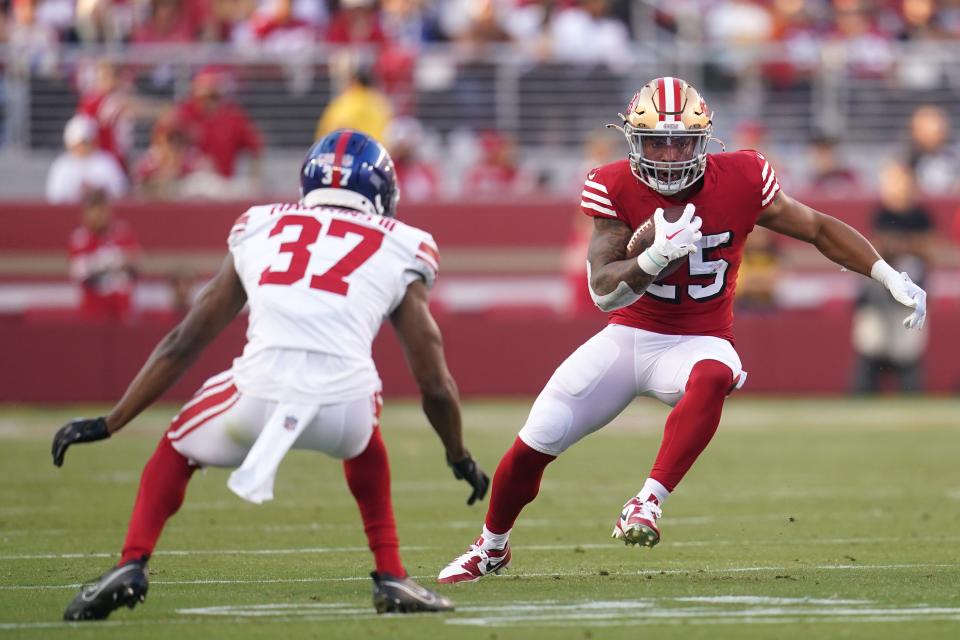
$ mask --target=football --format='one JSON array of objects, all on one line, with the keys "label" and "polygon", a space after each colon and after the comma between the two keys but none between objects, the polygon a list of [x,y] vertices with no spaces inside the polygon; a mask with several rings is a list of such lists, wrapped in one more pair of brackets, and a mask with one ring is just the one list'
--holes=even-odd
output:
[{"label": "football", "polygon": [[[635,258],[653,243],[655,236],[654,217],[652,213],[634,232],[627,244],[626,253],[626,258]],[[655,283],[671,275],[687,262],[688,257],[683,257],[669,263],[660,273],[655,280]],[[684,206],[673,206],[664,208],[664,218],[669,222],[676,222],[684,212]]]}]

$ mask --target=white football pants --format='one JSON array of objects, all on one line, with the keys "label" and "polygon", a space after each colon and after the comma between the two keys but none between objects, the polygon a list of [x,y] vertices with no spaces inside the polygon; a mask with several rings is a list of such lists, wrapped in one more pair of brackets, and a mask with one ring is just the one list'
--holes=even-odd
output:
[{"label": "white football pants", "polygon": [[[274,401],[244,396],[236,389],[230,370],[207,379],[200,389],[173,420],[166,435],[176,450],[199,466],[239,467],[278,404]],[[339,459],[351,459],[364,451],[378,422],[382,400],[381,394],[377,392],[369,396],[341,403],[321,405],[316,415],[294,444],[293,448],[317,450]]]},{"label": "white football pants", "polygon": [[665,335],[625,326],[610,324],[580,347],[559,366],[535,402],[519,436],[528,446],[542,453],[557,456],[579,440],[609,423],[638,395],[654,397],[672,407],[682,398],[691,371],[696,363],[703,360],[716,360],[731,368],[736,388],[740,388],[746,380],[739,357],[732,345],[724,339],[708,336]]}]

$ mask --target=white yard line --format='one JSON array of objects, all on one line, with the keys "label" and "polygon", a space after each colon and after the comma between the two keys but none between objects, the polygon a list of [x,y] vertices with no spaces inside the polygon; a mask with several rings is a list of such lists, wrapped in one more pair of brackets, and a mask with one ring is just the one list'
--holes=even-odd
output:
[{"label": "white yard line", "polygon": [[[702,540],[665,542],[662,547],[763,546],[859,544],[863,545],[911,542],[960,542],[960,536],[917,536],[913,537],[864,537],[775,540]],[[157,551],[154,556],[258,555],[262,556],[281,555],[308,555],[330,553],[361,553],[369,551],[366,546],[322,547],[267,549],[198,549]],[[0,555],[0,561],[49,560],[95,558],[112,558],[118,556],[117,552],[98,551],[81,553],[33,553]],[[615,549],[620,547],[615,541],[599,543],[575,543],[518,545],[517,550],[536,551],[566,551]],[[413,551],[436,550],[450,550],[446,547],[405,545],[404,549]]]},{"label": "white yard line", "polygon": [[[735,573],[772,572],[796,572],[816,570],[865,571],[879,571],[895,569],[959,569],[960,563],[904,563],[900,564],[855,565],[827,565],[753,566],[718,568],[658,569],[618,572],[610,572],[604,576],[624,577],[654,575],[722,574]],[[365,576],[350,577],[284,578],[272,579],[230,579],[156,580],[150,582],[155,585],[219,585],[242,584],[285,584],[365,581],[370,579]],[[528,579],[562,577],[597,577],[600,573],[592,571],[588,572],[574,571],[576,572],[528,572],[511,574],[510,578]],[[54,585],[0,585],[0,590],[30,590],[73,589],[81,587],[80,583]],[[434,579],[436,574],[410,576],[416,580],[428,581]]]},{"label": "white yard line", "polygon": [[[740,596],[698,596],[642,598],[634,600],[568,602],[555,600],[466,605],[441,619],[448,625],[479,627],[524,627],[609,626],[643,622],[647,625],[705,624],[731,624],[876,623],[960,620],[960,608],[898,603],[887,605],[868,600],[852,600],[821,598],[786,598],[744,595]],[[331,622],[363,619],[396,620],[396,618],[377,616],[369,607],[350,602],[322,603],[273,603],[181,608],[175,611],[185,617],[154,620],[127,620],[98,623],[99,627],[133,626],[178,624],[241,623],[254,618],[261,622]],[[25,622],[21,623],[0,623],[0,630],[76,628],[75,624],[58,622]]]}]

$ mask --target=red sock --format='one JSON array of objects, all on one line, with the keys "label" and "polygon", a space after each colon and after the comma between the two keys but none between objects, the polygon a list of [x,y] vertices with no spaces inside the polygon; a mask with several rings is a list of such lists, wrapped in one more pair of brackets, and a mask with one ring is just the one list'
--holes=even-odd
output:
[{"label": "red sock", "polygon": [[557,458],[534,450],[517,437],[513,445],[502,458],[494,475],[490,501],[485,523],[488,530],[498,534],[505,533],[511,529],[523,508],[535,499],[538,493],[542,476],[546,466]]},{"label": "red sock", "polygon": [[174,449],[165,433],[157,448],[143,470],[138,491],[121,557],[121,564],[131,560],[149,557],[153,552],[159,537],[167,520],[177,512],[183,501],[187,485],[196,467],[190,465],[188,459]]},{"label": "red sock", "polygon": [[388,573],[398,577],[406,577],[406,572],[399,556],[399,545],[390,492],[390,474],[388,457],[379,429],[375,427],[367,448],[358,456],[343,463],[347,483],[358,504],[370,548],[374,555],[377,573]]},{"label": "red sock", "polygon": [[665,427],[663,440],[650,475],[672,492],[713,437],[719,424],[723,403],[733,384],[732,372],[728,366],[716,360],[703,360],[695,364],[688,379],[684,396],[669,414]]}]

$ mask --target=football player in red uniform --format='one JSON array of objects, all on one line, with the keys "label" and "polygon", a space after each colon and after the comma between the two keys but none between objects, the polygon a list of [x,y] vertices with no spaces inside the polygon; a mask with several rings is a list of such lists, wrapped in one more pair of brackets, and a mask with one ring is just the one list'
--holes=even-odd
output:
[{"label": "football player in red uniform", "polygon": [[[840,220],[810,208],[782,192],[771,164],[756,150],[706,154],[712,131],[712,114],[696,89],[681,79],[662,76],[643,86],[634,96],[619,127],[629,143],[629,158],[590,170],[582,190],[581,211],[595,220],[587,258],[588,283],[595,306],[610,313],[608,326],[581,346],[560,365],[534,404],[524,427],[497,467],[483,533],[469,549],[444,568],[437,579],[444,583],[474,581],[510,563],[509,535],[521,510],[537,496],[544,468],[567,448],[612,420],[638,395],[654,397],[673,407],[666,421],[661,447],[642,489],[627,501],[615,523],[613,536],[629,544],[653,546],[659,543],[661,507],[711,439],[718,426],[725,397],[744,383],[746,375],[733,345],[733,296],[745,240],[755,224],[813,244],[823,255],[847,269],[881,281],[897,301],[914,310],[903,323],[909,329],[923,326],[927,295],[905,275],[889,266],[862,235]],[[636,257],[629,257],[626,246],[637,228],[652,215],[656,231],[652,244]],[[683,207],[683,214],[671,222],[663,214],[668,207]],[[680,268],[661,278],[660,274],[671,262],[687,258]]]}]

